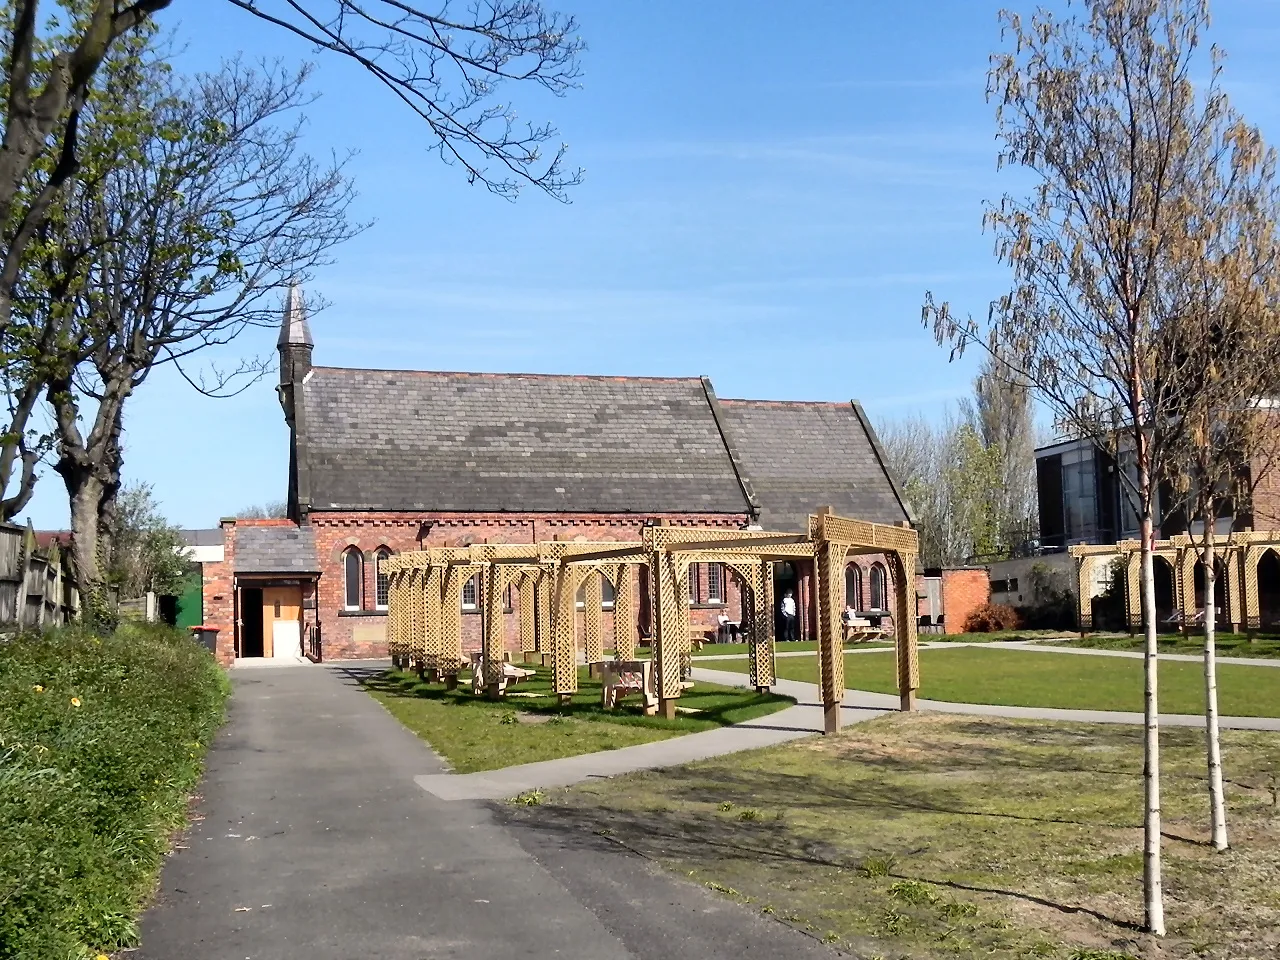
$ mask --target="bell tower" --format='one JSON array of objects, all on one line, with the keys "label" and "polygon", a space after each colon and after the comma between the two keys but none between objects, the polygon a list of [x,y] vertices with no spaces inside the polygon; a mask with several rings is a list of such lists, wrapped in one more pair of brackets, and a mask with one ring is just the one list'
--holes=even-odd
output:
[{"label": "bell tower", "polygon": [[278,391],[287,422],[293,427],[296,413],[295,395],[312,366],[312,355],[314,343],[307,321],[301,287],[297,282],[292,282],[287,293],[277,345],[279,356],[279,382]]}]

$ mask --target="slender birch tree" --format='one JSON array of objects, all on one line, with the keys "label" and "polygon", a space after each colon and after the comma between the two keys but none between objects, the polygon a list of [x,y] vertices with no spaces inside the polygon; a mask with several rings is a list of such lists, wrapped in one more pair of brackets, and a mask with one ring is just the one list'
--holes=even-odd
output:
[{"label": "slender birch tree", "polygon": [[1196,184],[1220,161],[1220,135],[1228,108],[1219,88],[1216,57],[1208,66],[1206,83],[1198,90],[1191,78],[1206,67],[1200,45],[1209,17],[1204,0],[1092,0],[1068,4],[1065,14],[1041,10],[1028,20],[1007,12],[1001,15],[1007,48],[992,57],[987,95],[996,106],[1000,165],[1020,168],[1035,184],[1027,197],[1006,196],[986,210],[985,225],[994,235],[996,255],[1014,274],[1010,292],[993,303],[985,323],[954,315],[948,304],[926,299],[923,319],[955,354],[977,344],[1006,360],[1052,409],[1061,429],[1109,447],[1134,470],[1120,470],[1123,487],[1138,517],[1141,541],[1141,592],[1145,623],[1144,768],[1144,927],[1156,936],[1165,931],[1162,885],[1157,652],[1153,555],[1160,479],[1168,456],[1166,425],[1179,408],[1177,379],[1164,376],[1170,316],[1177,308],[1169,266],[1183,248],[1191,216],[1211,219],[1218,211],[1195,209],[1204,199]]},{"label": "slender birch tree", "polygon": [[1251,503],[1253,490],[1268,475],[1280,450],[1280,436],[1271,407],[1280,386],[1280,245],[1277,234],[1280,200],[1275,177],[1276,158],[1258,132],[1227,110],[1219,134],[1219,163],[1196,184],[1200,197],[1189,217],[1184,244],[1171,265],[1170,299],[1177,306],[1168,331],[1169,376],[1178,378],[1183,408],[1170,423],[1166,480],[1180,496],[1193,533],[1197,521],[1201,526],[1198,548],[1204,577],[1204,660],[1207,778],[1210,802],[1211,843],[1216,850],[1226,850],[1228,841],[1218,717],[1216,646],[1217,527],[1223,519],[1233,529],[1235,517]]}]

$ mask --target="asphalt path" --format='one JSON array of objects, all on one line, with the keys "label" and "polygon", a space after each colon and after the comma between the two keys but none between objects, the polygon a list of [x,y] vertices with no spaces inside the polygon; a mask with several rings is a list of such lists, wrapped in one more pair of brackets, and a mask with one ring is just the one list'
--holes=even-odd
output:
[{"label": "asphalt path", "polygon": [[440,799],[420,787],[414,778],[446,772],[437,757],[358,687],[358,674],[376,666],[306,666],[234,670],[230,720],[214,741],[191,829],[165,865],[156,901],[143,918],[141,948],[128,956],[151,960],[379,960],[561,958],[663,960],[679,957],[727,960],[832,958],[840,954],[807,936],[673,875],[603,838],[507,815],[500,803]]}]

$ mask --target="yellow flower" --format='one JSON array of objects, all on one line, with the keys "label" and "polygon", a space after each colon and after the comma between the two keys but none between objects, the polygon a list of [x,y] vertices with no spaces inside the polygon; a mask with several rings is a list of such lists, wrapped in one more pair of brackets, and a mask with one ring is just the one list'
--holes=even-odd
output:
[{"label": "yellow flower", "polygon": [[38,693],[42,693],[44,691],[44,687],[38,684],[33,687],[34,692]]},{"label": "yellow flower", "polygon": [[72,706],[77,708],[81,706],[81,700],[77,697],[72,697],[70,701]]},{"label": "yellow flower", "polygon": [[111,960],[108,956],[104,954],[99,954],[94,960]]}]

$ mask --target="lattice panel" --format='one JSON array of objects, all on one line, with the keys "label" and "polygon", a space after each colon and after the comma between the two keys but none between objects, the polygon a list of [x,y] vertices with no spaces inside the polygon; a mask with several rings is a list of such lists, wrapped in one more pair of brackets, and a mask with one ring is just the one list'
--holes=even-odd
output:
[{"label": "lattice panel", "polygon": [[424,588],[426,571],[419,568],[410,568],[406,574],[408,584],[405,599],[408,610],[409,636],[409,654],[421,667],[425,667],[426,630],[425,625],[425,601]]},{"label": "lattice panel", "polygon": [[597,570],[590,570],[585,577],[584,589],[583,642],[586,663],[596,663],[604,659],[602,633],[602,587],[601,578],[603,574]]},{"label": "lattice panel", "polygon": [[526,572],[520,577],[518,591],[520,637],[522,653],[531,653],[536,650],[537,638],[537,610],[536,597],[538,574],[531,572]]},{"label": "lattice panel", "polygon": [[1182,613],[1184,632],[1188,631],[1195,620],[1197,615],[1197,608],[1194,581],[1194,576],[1197,559],[1195,551],[1184,548],[1178,553],[1176,566],[1179,574],[1179,607]]},{"label": "lattice panel", "polygon": [[406,610],[403,581],[407,574],[403,570],[388,575],[388,606],[386,628],[389,653],[394,658],[400,658],[407,653],[404,625]]},{"label": "lattice panel", "polygon": [[1129,626],[1135,631],[1141,629],[1143,621],[1141,593],[1141,558],[1139,553],[1131,553],[1126,562],[1126,586]]},{"label": "lattice panel", "polygon": [[425,639],[424,664],[428,670],[443,670],[442,655],[442,603],[441,598],[444,568],[439,566],[433,566],[426,569],[423,600],[424,606]]},{"label": "lattice panel", "polygon": [[678,597],[680,583],[673,558],[656,552],[650,568],[656,594],[655,613],[655,625],[652,638],[654,663],[659,697],[664,700],[678,698],[682,692],[681,679],[681,654],[688,641],[688,618],[682,615]]},{"label": "lattice panel", "polygon": [[820,678],[824,707],[842,703],[844,695],[844,660],[841,621],[842,607],[837,586],[842,587],[844,563],[848,548],[845,544],[827,542],[819,545],[816,559]]},{"label": "lattice panel", "polygon": [[554,636],[553,663],[553,682],[556,693],[563,695],[575,693],[578,688],[576,645],[576,596],[577,578],[574,568],[562,564],[556,572],[554,592],[555,617],[552,627]]},{"label": "lattice panel", "polygon": [[463,586],[479,568],[474,566],[458,564],[447,567],[442,594],[441,613],[441,641],[440,668],[443,673],[457,673],[464,665],[461,642],[461,598]]},{"label": "lattice panel", "polygon": [[916,612],[916,592],[914,588],[914,575],[916,564],[916,554],[901,552],[887,554],[896,580],[895,603],[895,643],[897,659],[897,678],[900,695],[904,698],[919,688],[920,682]]},{"label": "lattice panel", "polygon": [[775,643],[772,607],[773,562],[763,560],[760,564],[752,585],[752,630],[750,635],[751,649],[751,666],[754,684],[758,687],[771,687],[776,681]]},{"label": "lattice panel", "polygon": [[1091,600],[1092,578],[1092,569],[1098,557],[1090,555],[1077,557],[1077,579],[1078,587],[1077,592],[1079,620],[1081,632],[1091,630],[1093,625]]},{"label": "lattice panel", "polygon": [[1239,630],[1244,621],[1242,603],[1242,555],[1243,551],[1237,548],[1229,551],[1224,558],[1223,567],[1226,581],[1224,585],[1229,619],[1233,632]]},{"label": "lattice panel", "polygon": [[482,649],[482,665],[484,685],[495,689],[502,681],[504,666],[505,641],[504,594],[509,574],[508,568],[492,564],[485,568],[482,578],[484,603]]},{"label": "lattice panel", "polygon": [[869,548],[891,552],[907,552],[919,554],[919,534],[910,527],[874,523],[828,514],[817,514],[816,538],[820,541],[834,541],[844,544],[847,549]]},{"label": "lattice panel", "polygon": [[535,587],[534,599],[536,606],[536,625],[537,629],[535,649],[541,653],[551,652],[554,648],[554,635],[553,624],[554,620],[553,597],[555,579],[553,570],[545,570],[538,577]]},{"label": "lattice panel", "polygon": [[627,565],[622,565],[617,568],[615,581],[614,620],[614,635],[615,655],[618,660],[635,660],[636,630],[633,596],[632,569]]},{"label": "lattice panel", "polygon": [[1261,615],[1258,576],[1259,561],[1267,548],[1259,545],[1250,544],[1245,553],[1244,564],[1244,603],[1245,621],[1249,630],[1254,631],[1261,629]]}]

